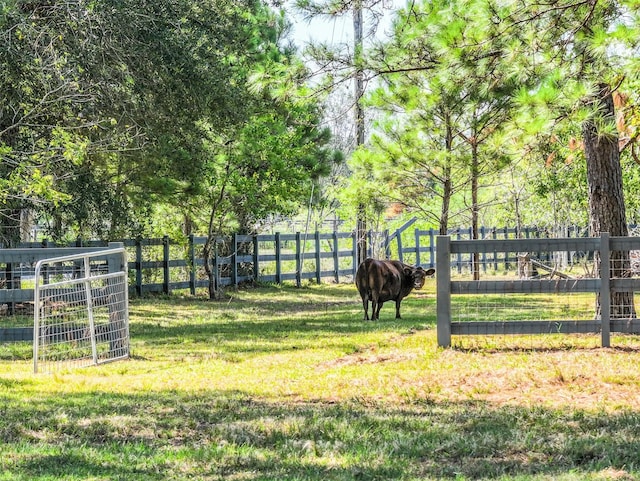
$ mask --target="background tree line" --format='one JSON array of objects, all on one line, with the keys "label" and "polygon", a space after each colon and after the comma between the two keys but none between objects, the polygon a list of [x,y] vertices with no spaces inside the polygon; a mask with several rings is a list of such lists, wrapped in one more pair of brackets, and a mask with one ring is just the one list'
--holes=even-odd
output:
[{"label": "background tree line", "polygon": [[321,126],[321,105],[304,84],[306,67],[286,38],[287,24],[284,14],[257,0],[192,1],[188,0],[95,0],[3,2],[0,13],[0,142],[2,195],[0,241],[13,246],[20,238],[20,228],[28,214],[47,226],[47,234],[55,239],[78,236],[102,238],[145,234],[171,210],[170,222],[187,223],[206,233],[207,225],[248,230],[270,211],[290,213],[298,209],[297,198],[306,196],[312,181],[327,171],[336,154],[328,147],[330,131]]},{"label": "background tree line", "polygon": [[[498,2],[490,0],[447,0],[431,2],[410,1],[396,12],[390,35],[371,41],[363,60],[368,82],[369,143],[351,156],[347,191],[368,194],[368,217],[380,216],[390,200],[418,213],[431,224],[445,230],[448,225],[538,224],[552,227],[573,224],[591,225],[593,233],[606,230],[624,235],[625,221],[638,221],[637,91],[638,3],[601,1]],[[358,67],[352,45],[314,45],[311,51],[319,63],[332,66],[334,75],[352,75]],[[369,13],[372,25],[384,4],[376,0],[347,2],[312,2],[301,0],[297,4],[311,15],[348,15],[360,6]]]},{"label": "background tree line", "polygon": [[[490,0],[411,1],[393,12],[380,0],[314,2],[300,0],[295,7],[310,17],[348,15],[363,8],[368,26],[375,26],[381,14],[394,15],[392,30],[369,40],[364,46],[310,44],[301,52],[291,42],[287,17],[282,7],[255,0],[121,0],[13,0],[0,6],[0,143],[2,195],[0,233],[4,246],[18,243],[21,228],[37,220],[51,238],[149,236],[155,232],[213,234],[231,231],[251,232],[275,215],[293,216],[303,209],[317,218],[338,217],[352,223],[362,214],[373,227],[389,214],[389,205],[443,231],[453,225],[471,225],[477,237],[479,224],[534,224],[551,227],[589,223],[593,234],[607,230],[613,235],[626,235],[626,222],[638,222],[640,202],[637,161],[638,5],[636,1],[560,0],[521,3]],[[367,142],[355,147],[350,110],[355,101],[346,87],[355,74],[361,75],[368,92],[358,101],[367,113]]]}]

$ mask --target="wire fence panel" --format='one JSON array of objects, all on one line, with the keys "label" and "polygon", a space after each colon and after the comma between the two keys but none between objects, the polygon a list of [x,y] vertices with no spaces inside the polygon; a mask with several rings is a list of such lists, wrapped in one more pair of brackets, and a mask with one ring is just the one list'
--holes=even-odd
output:
[{"label": "wire fence panel", "polygon": [[[610,332],[640,333],[640,321],[637,317],[640,286],[639,272],[634,268],[631,254],[640,248],[640,238],[609,237],[605,232],[598,238],[509,239],[499,240],[451,240],[449,236],[439,236],[437,253],[438,291],[438,341],[440,346],[451,346],[451,335],[488,335],[562,333],[600,333],[602,346],[610,346]],[[500,264],[493,261],[499,258],[504,260]]]},{"label": "wire fence panel", "polygon": [[121,248],[94,253],[86,253],[42,260],[37,263],[35,270],[34,315],[34,372],[51,372],[61,369],[88,366],[121,359],[129,357],[129,336],[128,291],[125,250]]}]

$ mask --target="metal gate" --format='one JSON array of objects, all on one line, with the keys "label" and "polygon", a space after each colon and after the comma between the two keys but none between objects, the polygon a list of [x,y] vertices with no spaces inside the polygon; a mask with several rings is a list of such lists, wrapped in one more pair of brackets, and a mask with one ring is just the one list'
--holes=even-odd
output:
[{"label": "metal gate", "polygon": [[37,262],[35,269],[34,306],[34,372],[50,372],[61,369],[94,365],[129,357],[129,331],[127,265],[125,248],[119,248],[95,252],[78,254],[41,260]]}]

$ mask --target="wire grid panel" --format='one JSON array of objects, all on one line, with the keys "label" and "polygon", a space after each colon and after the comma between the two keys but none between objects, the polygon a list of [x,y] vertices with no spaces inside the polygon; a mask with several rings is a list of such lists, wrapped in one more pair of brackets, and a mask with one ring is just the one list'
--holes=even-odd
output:
[{"label": "wire grid panel", "polygon": [[[472,281],[473,261],[470,255],[462,258],[462,267],[458,256],[451,256],[451,263],[455,268],[452,274],[452,281],[471,281],[471,293],[453,296],[451,302],[451,318],[453,322],[478,321],[562,321],[568,320],[585,321],[593,320],[596,315],[597,295],[592,292],[584,292],[575,281],[594,278],[594,252],[579,252],[549,251],[539,253],[499,253],[497,257],[492,253],[491,258],[485,259],[478,255],[478,270],[481,284],[477,285]],[[480,292],[475,288],[486,286]]]},{"label": "wire grid panel", "polygon": [[[82,367],[127,358],[129,353],[128,291],[127,274],[124,270],[110,271],[106,254],[117,254],[124,259],[124,249],[112,249],[108,251],[71,256],[40,261],[36,267],[36,284],[34,296],[34,372],[52,372],[60,369]],[[127,264],[124,260],[118,268]]]}]

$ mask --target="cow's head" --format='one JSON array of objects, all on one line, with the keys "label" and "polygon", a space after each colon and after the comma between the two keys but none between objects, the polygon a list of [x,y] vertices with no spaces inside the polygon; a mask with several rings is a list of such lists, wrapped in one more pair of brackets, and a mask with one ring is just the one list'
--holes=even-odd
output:
[{"label": "cow's head", "polygon": [[406,275],[411,277],[413,281],[413,289],[421,289],[424,285],[426,277],[434,274],[436,270],[432,268],[425,270],[421,267],[405,266],[404,271]]}]

